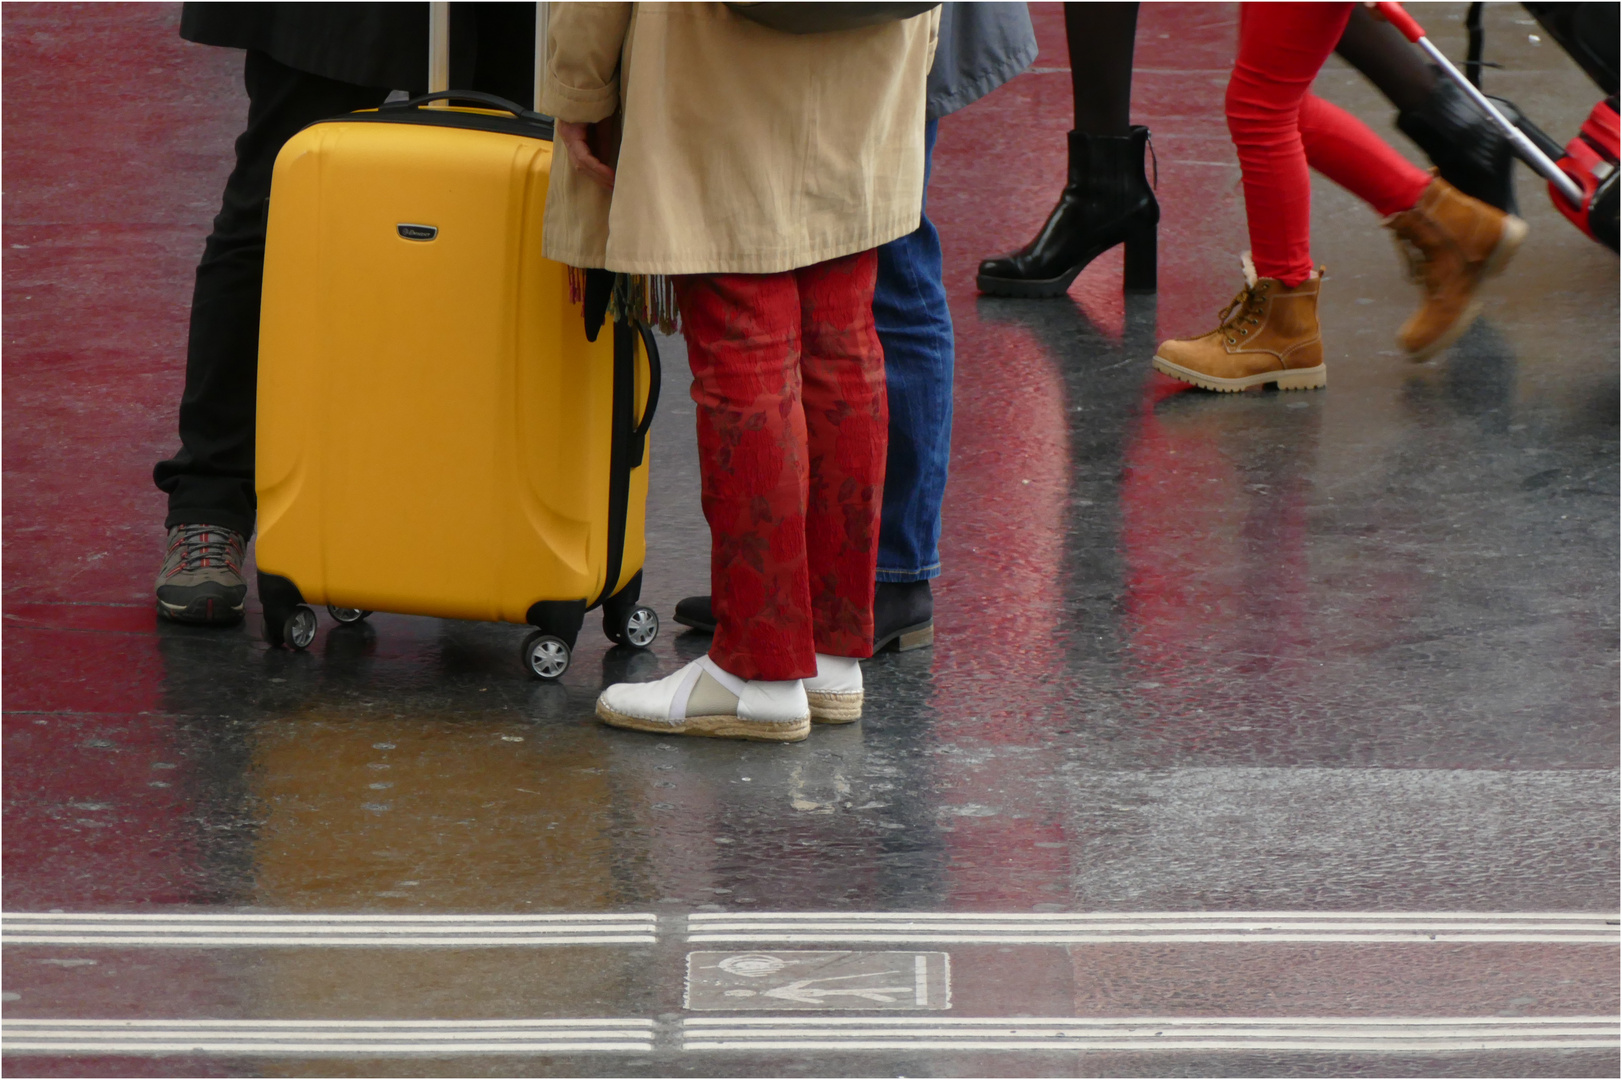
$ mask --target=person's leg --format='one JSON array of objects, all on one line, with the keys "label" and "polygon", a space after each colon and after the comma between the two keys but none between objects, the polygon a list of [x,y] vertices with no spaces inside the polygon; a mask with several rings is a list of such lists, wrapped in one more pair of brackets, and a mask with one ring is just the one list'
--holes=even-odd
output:
[{"label": "person's leg", "polygon": [[874,326],[873,301],[877,253],[868,251],[796,270],[800,288],[802,349],[800,360],[809,479],[804,530],[816,653],[861,659],[872,654],[874,586],[885,475],[887,419],[884,355]]},{"label": "person's leg", "polygon": [[1433,177],[1408,161],[1358,119],[1338,107],[1309,93],[1302,98],[1299,108],[1299,130],[1309,165],[1369,204],[1383,218],[1414,207]]},{"label": "person's leg", "polygon": [[179,409],[180,451],[154,467],[154,483],[169,496],[165,526],[169,531],[167,550],[155,589],[158,610],[167,618],[185,622],[224,625],[240,621],[247,588],[242,572],[245,545],[255,522],[254,455],[258,331],[267,203],[275,157],[288,137],[315,120],[382,103],[389,90],[356,86],[304,74],[251,50],[245,58],[244,79],[249,98],[248,124],[236,143],[236,162],[196,274],[190,324],[185,385]]},{"label": "person's leg", "polygon": [[1410,257],[1411,270],[1424,291],[1424,303],[1398,332],[1399,342],[1413,359],[1424,359],[1452,343],[1480,311],[1474,295],[1484,280],[1500,271],[1518,247],[1525,225],[1490,202],[1479,200],[1410,163],[1354,116],[1308,93],[1299,105],[1299,128],[1309,164],[1368,203],[1386,222]]},{"label": "person's leg", "polygon": [[1442,177],[1469,195],[1508,212],[1514,212],[1513,153],[1508,140],[1450,79],[1446,79],[1421,51],[1391,25],[1359,5],[1354,8],[1335,52],[1371,81],[1398,109],[1397,126],[1434,162]]},{"label": "person's leg", "polygon": [[245,59],[244,80],[249,98],[248,125],[235,143],[236,160],[196,274],[190,321],[185,386],[179,409],[180,451],[154,468],[154,481],[170,497],[166,528],[189,523],[220,526],[248,537],[255,522],[254,457],[258,334],[267,205],[274,159],[286,140],[311,122],[381,103],[390,91],[347,84],[296,71],[252,50]]},{"label": "person's leg", "polygon": [[1084,3],[1068,2],[1064,4],[1065,27],[1073,97],[1074,131],[1093,136],[1127,136],[1130,131],[1130,104],[1134,46],[1139,3]]},{"label": "person's leg", "polygon": [[1421,107],[1432,93],[1439,80],[1438,73],[1419,50],[1409,42],[1390,24],[1358,6],[1350,14],[1335,51],[1375,85],[1377,89],[1401,111]]},{"label": "person's leg", "polygon": [[[939,576],[940,515],[947,477],[951,436],[954,354],[952,321],[942,278],[942,255],[938,232],[927,216],[927,196],[925,210],[917,230],[877,249],[877,272],[872,311],[883,355],[889,410],[888,444],[877,572],[879,583],[920,583]],[[931,121],[926,131],[926,191],[929,159],[937,128]]]},{"label": "person's leg", "polygon": [[[810,731],[813,712],[804,679],[820,672],[813,636],[812,589],[807,554],[807,501],[810,478],[820,468],[809,460],[800,376],[801,298],[796,272],[760,275],[688,275],[674,279],[693,378],[691,395],[696,403],[702,502],[712,539],[712,594],[718,625],[709,653],[662,680],[609,685],[598,698],[596,715],[611,726],[658,733],[775,741],[802,741]],[[864,574],[871,595],[871,561]]]},{"label": "person's leg", "polygon": [[1229,392],[1271,384],[1281,389],[1321,389],[1327,382],[1316,312],[1320,280],[1313,272],[1310,250],[1310,176],[1299,123],[1301,102],[1338,39],[1350,9],[1350,3],[1244,3],[1240,10],[1239,49],[1226,97],[1228,124],[1240,158],[1252,252],[1246,266],[1246,284],[1227,310],[1218,328],[1199,337],[1161,342],[1152,363],[1161,373],[1206,389]]},{"label": "person's leg", "polygon": [[[873,318],[882,348],[889,405],[888,447],[874,600],[875,648],[914,649],[933,642],[932,597],[928,582],[940,574],[938,543],[950,448],[954,349],[951,316],[943,283],[940,241],[926,208],[917,230],[878,248]],[[677,603],[675,621],[707,633],[715,630],[712,596],[693,596]],[[925,185],[926,195],[937,122],[926,125]]]},{"label": "person's leg", "polygon": [[806,507],[808,476],[806,421],[801,401],[801,301],[794,273],[759,275],[692,275],[675,279],[693,377],[692,396],[696,404],[703,509],[712,533],[712,598],[717,625],[709,656],[739,679],[778,681],[799,679],[816,674],[811,595],[806,548]]},{"label": "person's leg", "polygon": [[1248,3],[1241,7],[1239,54],[1227,93],[1228,119],[1242,167],[1253,263],[1247,267],[1247,282],[1217,329],[1198,338],[1163,341],[1152,363],[1158,371],[1194,385],[1225,392],[1274,383],[1281,389],[1320,388],[1327,383],[1316,310],[1320,280],[1311,267],[1308,158],[1383,213],[1409,252],[1426,291],[1427,301],[1398,335],[1412,357],[1421,360],[1454,339],[1474,316],[1473,293],[1481,281],[1499,271],[1517,247],[1525,225],[1413,167],[1350,116],[1312,97],[1307,90],[1340,33],[1352,4]]},{"label": "person's leg", "polygon": [[1352,7],[1351,3],[1246,3],[1241,6],[1238,55],[1226,94],[1226,115],[1242,169],[1246,210],[1256,276],[1276,279],[1291,289],[1307,280],[1313,271],[1310,250],[1310,181],[1307,158],[1299,125],[1300,106],[1318,72],[1339,39]]},{"label": "person's leg", "polygon": [[1016,253],[981,261],[976,286],[987,295],[1026,297],[1063,297],[1076,276],[1097,257],[1117,245],[1125,244],[1124,289],[1150,292],[1156,288],[1156,230],[1160,208],[1144,172],[1149,130],[1129,125],[1131,81],[1138,4],[1132,3],[1065,3],[1065,15],[1076,127],[1068,134],[1068,174],[1065,189],[1036,237]]}]

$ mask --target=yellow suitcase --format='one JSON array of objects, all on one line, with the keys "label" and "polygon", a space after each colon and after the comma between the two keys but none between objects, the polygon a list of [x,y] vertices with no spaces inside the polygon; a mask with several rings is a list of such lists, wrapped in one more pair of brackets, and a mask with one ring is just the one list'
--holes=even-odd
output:
[{"label": "yellow suitcase", "polygon": [[534,625],[522,653],[531,674],[548,679],[563,675],[587,610],[601,604],[609,638],[638,648],[649,645],[659,629],[656,614],[638,604],[643,560],[648,431],[658,399],[659,360],[650,331],[621,323],[590,341],[564,266],[541,256],[541,230],[553,150],[550,120],[498,98],[464,92],[441,92],[312,125],[288,141],[275,163],[269,212],[260,337],[256,485],[259,499],[258,584],[268,642],[303,649],[314,639],[317,604],[345,623],[381,611]]}]

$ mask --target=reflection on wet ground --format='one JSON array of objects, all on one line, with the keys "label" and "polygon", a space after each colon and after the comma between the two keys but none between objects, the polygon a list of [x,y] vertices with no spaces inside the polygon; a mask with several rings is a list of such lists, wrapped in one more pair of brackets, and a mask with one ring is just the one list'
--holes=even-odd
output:
[{"label": "reflection on wet ground", "polygon": [[[644,654],[586,635],[561,686],[521,677],[515,628],[388,616],[323,631],[309,654],[269,652],[251,627],[223,633],[155,625],[148,597],[163,515],[144,473],[169,446],[190,275],[240,116],[234,55],[175,42],[173,7],[6,6],[5,911],[151,915],[153,922],[6,932],[7,1075],[811,1074],[816,1075],[1615,1075],[1617,1060],[1617,286],[1615,258],[1573,233],[1523,175],[1531,239],[1471,333],[1432,365],[1406,366],[1390,340],[1412,299],[1374,219],[1327,183],[1314,189],[1332,382],[1322,394],[1203,396],[1149,374],[1156,339],[1201,329],[1234,285],[1243,232],[1232,154],[1218,122],[1232,9],[1145,5],[1136,100],[1161,149],[1161,294],[1122,298],[1114,255],[1057,302],[975,298],[974,259],[1024,240],[1062,176],[1065,76],[1029,73],[943,126],[931,205],[942,229],[959,339],[958,413],[934,648],[870,662],[866,718],[790,747],[656,738],[596,726],[590,704],[604,683],[663,675],[704,650],[705,638],[670,633]],[[708,558],[679,340],[668,342],[666,408],[656,426],[645,599],[663,613],[706,584]],[[1489,12],[1502,89],[1564,131],[1594,96],[1565,59],[1529,44],[1506,6]],[[1352,73],[1332,66],[1319,91],[1384,127],[1388,111]],[[687,954],[736,951],[728,980],[690,997]],[[92,118],[67,105],[73,87],[151,86]],[[648,915],[633,939],[534,916]],[[1057,13],[1037,4],[1045,70],[1065,65]],[[1441,5],[1422,15],[1452,49],[1463,33]],[[76,1018],[114,1025],[63,1032],[18,1025]],[[415,921],[418,916],[530,917],[527,922]],[[395,944],[312,944],[365,931]],[[299,1024],[203,1028],[197,1020]],[[877,953],[829,962],[797,953]]]}]

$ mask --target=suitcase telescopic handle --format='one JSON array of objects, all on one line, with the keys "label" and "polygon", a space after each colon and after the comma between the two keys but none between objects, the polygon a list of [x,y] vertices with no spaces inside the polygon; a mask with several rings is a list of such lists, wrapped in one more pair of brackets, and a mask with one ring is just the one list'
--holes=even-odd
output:
[{"label": "suitcase telescopic handle", "polygon": [[1576,183],[1546,154],[1514,124],[1454,66],[1446,56],[1428,37],[1419,23],[1397,2],[1382,0],[1376,6],[1383,17],[1409,40],[1420,47],[1441,69],[1500,129],[1524,161],[1547,180],[1574,207],[1583,207],[1583,193]]},{"label": "suitcase telescopic handle", "polygon": [[388,103],[381,105],[379,111],[394,111],[415,109],[436,101],[459,101],[470,102],[487,108],[508,112],[519,118],[537,122],[544,122],[548,119],[541,114],[523,107],[507,99],[491,94],[478,91],[443,90],[425,94],[403,101]]},{"label": "suitcase telescopic handle", "polygon": [[[444,0],[433,0],[429,5],[429,73],[428,90],[442,91],[449,89],[449,30],[450,22],[449,3]],[[545,68],[549,23],[549,8],[545,0],[538,0],[536,7],[535,53],[533,75],[533,102],[538,110],[541,98]]]},{"label": "suitcase telescopic handle", "polygon": [[640,464],[643,441],[650,429],[660,397],[662,378],[662,368],[657,343],[648,325],[638,323],[637,327],[647,356],[649,373],[649,384],[647,398],[642,417],[630,434],[637,449],[637,464]]}]

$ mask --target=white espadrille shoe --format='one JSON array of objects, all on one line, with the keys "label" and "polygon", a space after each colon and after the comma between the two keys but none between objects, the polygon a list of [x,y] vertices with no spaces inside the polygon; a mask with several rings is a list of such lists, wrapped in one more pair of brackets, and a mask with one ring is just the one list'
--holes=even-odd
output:
[{"label": "white espadrille shoe", "polygon": [[816,722],[839,724],[852,722],[861,718],[864,695],[860,662],[854,658],[835,656],[817,653],[817,675],[803,683],[808,701],[811,719]]},{"label": "white espadrille shoe", "polygon": [[611,726],[646,732],[754,740],[788,742],[804,740],[809,735],[811,716],[806,692],[800,680],[778,681],[742,680],[724,670],[706,655],[666,678],[648,683],[622,683],[609,686],[599,697],[596,708],[598,717]]}]

